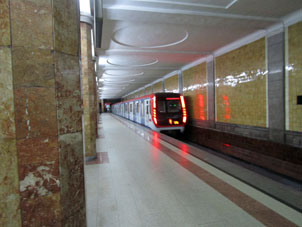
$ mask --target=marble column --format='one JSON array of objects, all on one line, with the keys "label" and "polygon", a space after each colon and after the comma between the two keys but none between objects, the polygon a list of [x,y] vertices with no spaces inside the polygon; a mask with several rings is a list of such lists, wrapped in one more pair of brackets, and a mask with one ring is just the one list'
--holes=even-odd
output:
[{"label": "marble column", "polygon": [[268,90],[268,117],[269,135],[270,139],[276,142],[284,143],[285,137],[285,81],[285,62],[284,55],[285,47],[284,32],[282,32],[267,38],[267,49],[268,57],[267,55],[268,75],[267,84]]},{"label": "marble column", "polygon": [[97,105],[96,76],[94,68],[94,64],[92,59],[91,30],[91,25],[85,22],[81,22],[80,27],[81,25],[81,68],[82,90],[83,97],[84,117],[84,126],[85,152],[86,159],[90,159],[96,157],[96,147],[97,125]]},{"label": "marble column", "polygon": [[1,90],[0,100],[0,161],[0,226],[21,226],[20,196],[19,189],[18,162],[16,143],[15,114],[14,107],[13,77],[12,64],[12,55],[11,40],[9,6],[9,0],[0,1],[0,77],[0,92]]},{"label": "marble column", "polygon": [[1,15],[0,20],[0,71],[1,79],[0,86],[1,90],[0,107],[0,121],[2,125],[0,133],[0,155],[1,159],[0,170],[0,226],[86,226],[85,198],[83,160],[82,118],[80,80],[79,55],[79,8],[77,0],[5,0],[0,2]]}]

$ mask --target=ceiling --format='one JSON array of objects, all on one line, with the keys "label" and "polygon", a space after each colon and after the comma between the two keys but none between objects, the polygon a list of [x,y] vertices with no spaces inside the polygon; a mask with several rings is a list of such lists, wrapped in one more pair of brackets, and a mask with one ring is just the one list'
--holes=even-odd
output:
[{"label": "ceiling", "polygon": [[264,30],[273,25],[280,22],[283,17],[301,8],[302,8],[302,0],[103,0],[103,18],[101,44],[101,48],[97,48],[96,54],[99,58],[98,64],[98,83],[100,98],[104,99],[119,98],[164,76],[196,60],[209,55],[220,48],[259,30]]}]

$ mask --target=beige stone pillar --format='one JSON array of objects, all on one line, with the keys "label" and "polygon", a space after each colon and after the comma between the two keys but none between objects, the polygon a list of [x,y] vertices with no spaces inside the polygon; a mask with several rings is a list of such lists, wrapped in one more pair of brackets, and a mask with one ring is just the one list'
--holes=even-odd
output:
[{"label": "beige stone pillar", "polygon": [[0,83],[1,94],[0,103],[0,214],[0,226],[86,226],[86,222],[83,156],[82,121],[79,57],[79,13],[78,0],[1,0],[0,5]]},{"label": "beige stone pillar", "polygon": [[85,150],[85,154],[86,158],[96,157],[96,147],[97,125],[97,108],[96,85],[96,79],[93,60],[92,61],[91,38],[91,25],[85,22],[80,22],[81,30],[81,68],[82,90],[83,97],[84,117],[84,128]]}]

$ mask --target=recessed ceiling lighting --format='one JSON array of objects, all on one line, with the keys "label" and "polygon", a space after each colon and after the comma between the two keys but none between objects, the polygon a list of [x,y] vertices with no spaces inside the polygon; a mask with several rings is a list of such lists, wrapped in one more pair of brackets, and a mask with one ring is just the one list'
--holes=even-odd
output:
[{"label": "recessed ceiling lighting", "polygon": [[104,77],[106,74],[106,76],[123,77],[129,77],[140,76],[144,74],[144,72],[130,71],[128,71],[124,72],[126,71],[117,70],[113,71],[115,70],[107,70],[103,73]]},{"label": "recessed ceiling lighting", "polygon": [[127,82],[128,83],[136,81],[135,80],[135,79],[128,80],[128,79],[123,80],[119,79],[118,80],[114,79],[110,79],[112,78],[108,79],[105,79],[105,82],[114,83],[123,83]]},{"label": "recessed ceiling lighting", "polygon": [[107,63],[107,59],[104,57],[99,57],[98,62],[99,65],[106,65]]},{"label": "recessed ceiling lighting", "polygon": [[91,11],[90,0],[80,0],[80,9],[81,13],[85,13],[90,15],[91,13]]}]

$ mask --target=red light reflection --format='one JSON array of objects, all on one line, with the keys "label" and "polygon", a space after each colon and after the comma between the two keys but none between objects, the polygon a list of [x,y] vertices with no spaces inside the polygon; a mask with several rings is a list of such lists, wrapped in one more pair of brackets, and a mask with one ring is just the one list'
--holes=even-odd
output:
[{"label": "red light reflection", "polygon": [[157,148],[159,148],[159,137],[158,132],[153,131],[153,146]]},{"label": "red light reflection", "polygon": [[205,117],[205,111],[204,107],[205,109],[204,100],[204,96],[200,94],[199,96],[198,94],[198,100],[200,111],[199,116],[201,120],[206,120]]},{"label": "red light reflection", "polygon": [[158,161],[159,155],[159,137],[158,132],[153,131],[153,144],[154,148],[152,150],[152,154],[153,164],[155,164],[156,165]]},{"label": "red light reflection", "polygon": [[181,148],[183,156],[184,155],[188,155],[189,154],[188,150],[189,150],[188,146],[185,144],[181,144]]},{"label": "red light reflection", "polygon": [[225,105],[225,114],[224,118],[227,120],[229,120],[231,117],[231,110],[228,96],[224,95],[223,96],[223,100],[224,100],[223,104]]}]

